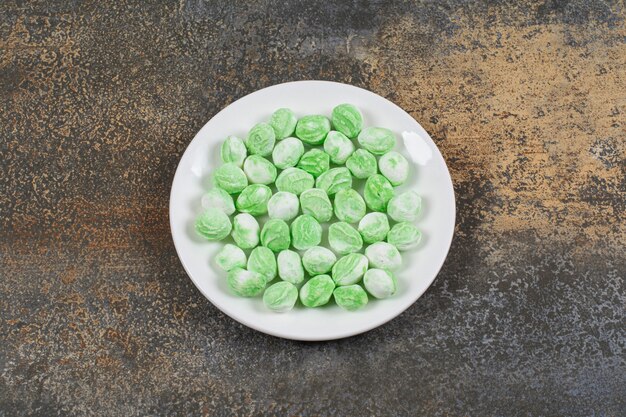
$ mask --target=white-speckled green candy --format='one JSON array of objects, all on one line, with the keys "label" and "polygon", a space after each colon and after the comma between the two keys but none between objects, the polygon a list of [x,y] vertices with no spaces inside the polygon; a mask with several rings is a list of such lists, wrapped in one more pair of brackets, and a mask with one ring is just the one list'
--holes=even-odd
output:
[{"label": "white-speckled green candy", "polygon": [[367,205],[373,211],[383,212],[387,209],[387,205],[394,195],[394,191],[393,187],[385,177],[379,174],[376,174],[369,177],[365,183],[364,192],[364,198]]},{"label": "white-speckled green candy", "polygon": [[398,222],[411,222],[415,221],[421,208],[421,197],[414,191],[408,191],[392,198],[387,205],[387,213],[392,219]]},{"label": "white-speckled green candy", "polygon": [[218,266],[225,271],[229,271],[235,268],[245,268],[247,260],[245,253],[242,249],[232,244],[225,244],[223,248],[219,251],[215,257],[215,261]]},{"label": "white-speckled green candy", "polygon": [[384,240],[390,230],[390,227],[387,215],[383,213],[373,212],[365,215],[359,223],[358,228],[364,242],[369,244]]},{"label": "white-speckled green candy", "polygon": [[330,131],[327,135],[324,144],[324,150],[329,156],[331,161],[336,164],[344,164],[354,151],[355,147],[352,141],[342,133],[337,131]]},{"label": "white-speckled green candy", "polygon": [[341,104],[332,109],[332,123],[336,130],[342,133],[349,138],[356,138],[363,126],[363,118],[361,113],[358,108],[351,104]]},{"label": "white-speckled green candy", "polygon": [[225,214],[230,215],[235,212],[235,207],[233,199],[231,195],[224,190],[216,187],[210,190],[202,196],[201,202],[201,206],[205,209],[211,208],[215,208],[219,209],[225,213]]},{"label": "white-speckled green candy", "polygon": [[320,115],[307,115],[298,120],[295,132],[297,137],[307,144],[314,145],[322,144],[331,127],[329,119],[327,117]]},{"label": "white-speckled green candy", "polygon": [[195,224],[195,229],[199,235],[211,241],[224,239],[231,231],[232,225],[227,215],[221,210],[217,208],[208,208],[201,213],[196,219]]},{"label": "white-speckled green candy", "polygon": [[347,190],[342,190],[336,193],[334,200],[334,212],[337,218],[341,221],[349,223],[355,223],[360,221],[366,213],[366,206],[365,202],[359,193],[353,189],[345,189]]},{"label": "white-speckled green candy", "polygon": [[398,186],[402,184],[407,180],[409,171],[409,164],[405,157],[396,151],[390,151],[382,156],[379,160],[378,164],[380,172],[386,177],[393,186]]},{"label": "white-speckled green candy", "polygon": [[332,269],[332,277],[337,286],[354,284],[361,280],[368,268],[368,259],[363,254],[357,253],[351,253],[344,256],[335,263]]},{"label": "white-speckled green candy", "polygon": [[220,154],[221,158],[224,163],[233,163],[238,166],[241,167],[244,161],[247,156],[247,150],[243,140],[235,136],[228,136],[221,146],[220,150]]},{"label": "white-speckled green candy", "polygon": [[318,245],[321,241],[322,233],[322,228],[318,221],[313,217],[309,215],[303,214],[298,217],[292,222],[291,227],[292,244],[296,249],[305,250]]},{"label": "white-speckled green candy", "polygon": [[328,240],[331,247],[334,251],[342,255],[359,251],[363,245],[363,241],[359,232],[349,224],[345,222],[338,222],[330,225],[328,232]]},{"label": "white-speckled green candy", "polygon": [[274,130],[275,134],[277,140],[281,140],[290,136],[294,133],[297,122],[297,118],[294,113],[290,109],[286,108],[280,108],[273,113],[270,120],[270,124]]},{"label": "white-speckled green candy", "polygon": [[421,233],[412,223],[406,222],[400,222],[393,226],[387,235],[387,242],[395,246],[399,250],[403,251],[411,249],[417,246],[421,239]]},{"label": "white-speckled green candy", "polygon": [[337,260],[336,255],[330,250],[324,247],[316,246],[308,249],[304,254],[302,258],[302,262],[305,269],[310,275],[319,275],[328,273]]},{"label": "white-speckled green candy", "polygon": [[291,282],[281,281],[273,284],[266,289],[263,295],[263,301],[266,307],[275,312],[283,313],[292,310],[298,298],[298,290]]},{"label": "white-speckled green candy", "polygon": [[377,173],[377,162],[375,156],[366,150],[364,149],[357,149],[346,161],[345,165],[350,171],[355,178],[362,179],[366,179]]},{"label": "white-speckled green candy", "polygon": [[238,211],[244,213],[249,213],[256,216],[267,213],[267,205],[272,193],[271,189],[267,186],[262,184],[253,184],[246,187],[237,198],[236,205]]},{"label": "white-speckled green candy", "polygon": [[317,221],[321,223],[329,221],[331,219],[333,212],[333,207],[328,196],[324,190],[318,188],[315,188],[304,191],[300,196],[300,206],[302,209],[303,214],[307,214],[313,216]]},{"label": "white-speckled green candy", "polygon": [[298,215],[299,207],[299,197],[292,193],[283,191],[279,191],[271,197],[268,203],[268,213],[270,218],[274,219],[278,219],[286,221],[290,221]]},{"label": "white-speckled green candy", "polygon": [[376,298],[381,299],[387,298],[395,294],[397,290],[397,282],[395,277],[392,272],[385,270],[374,268],[369,270],[364,274],[363,283],[365,288],[370,294]]},{"label": "white-speckled green candy", "polygon": [[301,283],[304,279],[304,271],[301,258],[297,252],[290,250],[283,250],[277,255],[278,275],[283,280],[295,284]]},{"label": "white-speckled green candy", "polygon": [[276,180],[276,186],[279,191],[285,191],[290,192],[296,195],[300,195],[304,191],[313,187],[315,182],[314,176],[303,170],[298,168],[287,168],[279,174]]},{"label": "white-speckled green candy", "polygon": [[237,246],[243,249],[250,249],[256,247],[259,243],[260,226],[256,219],[251,215],[247,213],[240,213],[235,216],[233,220],[232,236]]},{"label": "white-speckled green candy", "polygon": [[357,285],[352,285],[348,286],[344,286],[336,288],[333,293],[336,304],[348,311],[354,311],[364,307],[368,302],[367,294],[361,286]]},{"label": "white-speckled green candy", "polygon": [[352,186],[352,177],[349,170],[344,167],[339,167],[337,168],[333,168],[325,172],[318,177],[316,181],[316,187],[324,190],[329,196],[334,194],[343,189],[350,189]]},{"label": "white-speckled green candy", "polygon": [[250,184],[261,184],[268,185],[275,182],[277,175],[277,171],[275,166],[270,161],[263,157],[258,155],[251,155],[245,159],[243,167],[244,172],[246,175]]},{"label": "white-speckled green candy", "polygon": [[388,129],[379,127],[368,127],[361,131],[358,136],[358,142],[363,148],[375,155],[382,155],[388,152],[394,148],[396,144],[396,139],[394,133]]},{"label": "white-speckled green candy", "polygon": [[290,137],[279,142],[274,149],[272,153],[272,158],[275,166],[280,169],[285,169],[291,167],[295,167],[304,153],[304,145],[298,138]]},{"label": "white-speckled green candy", "polygon": [[261,274],[266,277],[268,282],[274,279],[277,274],[277,265],[274,253],[268,248],[262,246],[258,246],[251,251],[247,264],[247,269]]},{"label": "white-speckled green candy", "polygon": [[402,263],[401,255],[396,247],[386,242],[377,242],[368,246],[365,250],[365,255],[369,261],[369,265],[373,268],[392,270],[392,271],[398,269]]},{"label": "white-speckled green candy", "polygon": [[250,271],[240,268],[234,268],[228,272],[227,281],[229,288],[237,295],[244,297],[252,297],[261,293],[267,284],[267,279],[264,275],[254,271]]},{"label": "white-speckled green candy", "polygon": [[262,245],[275,252],[279,252],[289,248],[291,241],[289,227],[285,221],[278,219],[269,219],[264,225],[261,231],[260,238]]},{"label": "white-speckled green candy", "polygon": [[230,194],[240,193],[248,184],[248,180],[243,170],[233,163],[227,163],[215,169],[214,180],[216,185]]},{"label": "white-speckled green candy", "polygon": [[297,167],[309,173],[315,177],[318,177],[325,172],[329,170],[330,164],[330,158],[328,154],[318,149],[315,148],[310,150],[303,154],[298,163]]},{"label": "white-speckled green candy", "polygon": [[246,138],[245,144],[249,154],[254,155],[267,156],[271,154],[275,144],[275,133],[273,128],[268,123],[257,123],[249,132]]},{"label": "white-speckled green candy", "polygon": [[300,299],[303,305],[307,307],[316,307],[324,305],[328,303],[335,287],[335,283],[329,275],[317,275],[308,280],[302,287],[300,290]]}]

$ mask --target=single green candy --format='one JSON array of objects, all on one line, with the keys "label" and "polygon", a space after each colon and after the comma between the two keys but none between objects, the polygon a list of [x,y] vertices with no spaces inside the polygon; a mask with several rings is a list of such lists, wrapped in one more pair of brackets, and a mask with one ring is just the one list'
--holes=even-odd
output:
[{"label": "single green candy", "polygon": [[350,285],[336,288],[333,293],[336,304],[348,311],[355,311],[365,306],[368,302],[368,298],[364,289],[358,285]]},{"label": "single green candy", "polygon": [[292,310],[298,298],[298,290],[291,282],[282,281],[273,284],[266,289],[263,296],[263,302],[270,310],[281,313]]},{"label": "single green candy", "polygon": [[359,251],[363,245],[363,241],[361,236],[357,230],[349,224],[344,222],[337,222],[330,225],[328,235],[329,244],[334,251],[342,255]]},{"label": "single green candy", "polygon": [[334,201],[334,213],[339,220],[349,223],[354,223],[360,221],[366,213],[366,205],[363,199],[359,193],[353,189],[345,189],[336,193]]},{"label": "single green candy", "polygon": [[311,145],[317,145],[322,144],[331,127],[329,119],[321,115],[307,115],[298,120],[296,127],[296,136],[304,142]]},{"label": "single green candy", "polygon": [[239,268],[234,268],[228,272],[227,281],[229,288],[237,295],[244,297],[252,297],[261,293],[267,284],[267,277],[257,272]]},{"label": "single green candy", "polygon": [[195,225],[195,229],[199,235],[211,241],[224,239],[231,232],[232,226],[230,220],[226,214],[221,210],[217,208],[210,208],[205,210],[196,218]]},{"label": "single green candy", "polygon": [[260,237],[262,245],[270,249],[275,252],[279,252],[290,247],[291,240],[289,227],[285,221],[278,219],[270,219],[263,226]]},{"label": "single green candy", "polygon": [[228,215],[234,214],[235,208],[234,202],[232,196],[224,190],[217,187],[210,190],[202,196],[201,202],[202,208],[206,209],[211,208],[215,208],[219,209]]},{"label": "single green candy", "polygon": [[266,156],[271,154],[275,144],[275,133],[273,128],[268,123],[258,123],[250,130],[246,139],[245,144],[249,154],[256,155]]},{"label": "single green candy", "polygon": [[368,127],[361,131],[358,136],[358,141],[361,146],[375,155],[382,155],[388,152],[394,148],[396,144],[396,139],[392,131],[386,128],[374,127]]},{"label": "single green candy", "polygon": [[305,250],[317,245],[321,242],[322,234],[322,227],[315,218],[309,215],[303,214],[298,217],[292,222],[291,227],[292,244],[296,249]]},{"label": "single green candy", "polygon": [[236,207],[239,212],[248,213],[257,216],[267,213],[267,204],[272,195],[272,191],[268,186],[261,184],[251,184],[244,189],[238,197],[236,201]]},{"label": "single green candy", "polygon": [[233,220],[233,225],[232,236],[237,246],[243,249],[250,249],[256,247],[259,243],[259,237],[260,227],[256,219],[251,215],[247,213],[240,213],[235,216]]},{"label": "single green candy", "polygon": [[297,252],[289,250],[282,250],[278,255],[277,259],[278,271],[278,275],[283,280],[295,284],[301,283],[304,279],[304,271],[301,258]]},{"label": "single green candy", "polygon": [[361,280],[368,268],[368,259],[363,254],[357,253],[351,253],[339,259],[334,265],[332,269],[332,278],[337,286],[341,286],[354,284]]},{"label": "single green candy", "polygon": [[272,153],[272,158],[276,168],[283,169],[296,166],[300,159],[304,153],[304,145],[298,138],[290,137],[279,142],[274,149]]},{"label": "single green candy", "polygon": [[280,108],[273,113],[270,120],[270,124],[274,130],[275,134],[277,140],[281,140],[290,136],[294,133],[297,122],[297,119],[294,113],[290,109],[286,108]]},{"label": "single green candy", "polygon": [[327,274],[331,269],[337,259],[334,253],[325,247],[316,246],[306,250],[302,258],[302,262],[304,267],[309,274],[314,275]]},{"label": "single green candy", "polygon": [[275,278],[277,274],[277,265],[274,253],[269,249],[263,246],[258,246],[252,250],[248,259],[247,265],[247,269],[261,274],[266,277],[268,282]]},{"label": "single green candy", "polygon": [[287,168],[279,174],[276,180],[276,186],[279,191],[285,191],[290,192],[296,195],[300,195],[304,191],[313,187],[315,182],[314,176],[303,170],[298,168]]},{"label": "single green candy", "polygon": [[385,177],[379,174],[375,174],[367,179],[364,189],[364,198],[367,205],[371,210],[376,211],[383,212],[387,209],[387,205],[394,195],[394,191],[393,187]]},{"label": "single green candy", "polygon": [[365,149],[357,149],[347,160],[345,164],[346,166],[354,176],[359,179],[365,179],[377,173],[377,162],[375,156]]},{"label": "single green candy", "polygon": [[413,224],[406,222],[400,222],[392,227],[387,236],[387,242],[395,246],[398,250],[403,251],[416,247],[419,243],[421,239],[421,233]]},{"label": "single green candy", "polygon": [[290,221],[298,215],[299,207],[299,197],[292,193],[283,191],[279,191],[273,195],[268,202],[268,214],[271,219],[280,219],[286,221]]},{"label": "single green candy", "polygon": [[298,163],[297,167],[309,173],[317,178],[323,173],[329,170],[330,166],[330,158],[328,154],[318,149],[315,148],[310,150],[303,154]]},{"label": "single green candy", "polygon": [[235,136],[228,136],[221,146],[220,150],[220,154],[221,158],[224,163],[233,163],[238,166],[241,167],[247,155],[247,150],[243,140]]},{"label": "single green candy", "polygon": [[384,240],[390,230],[390,227],[387,215],[379,212],[373,212],[365,215],[359,223],[358,230],[363,238],[364,242],[369,244]]},{"label": "single green candy", "polygon": [[323,223],[329,221],[333,214],[333,207],[328,196],[324,190],[317,188],[313,188],[303,192],[300,196],[300,204],[303,214],[307,214],[313,216],[318,222]]},{"label": "single green candy", "polygon": [[342,133],[337,131],[330,131],[326,137],[324,144],[324,151],[329,155],[332,162],[336,164],[344,164],[351,155],[355,151],[355,147],[352,141]]},{"label": "single green candy", "polygon": [[374,268],[390,270],[396,270],[402,265],[402,259],[400,253],[396,247],[386,242],[377,242],[370,245],[365,249],[365,255],[369,261],[369,265]]},{"label": "single green candy", "polygon": [[361,113],[358,108],[351,104],[341,104],[332,109],[332,123],[335,129],[342,133],[349,138],[356,138],[363,126],[363,118]]},{"label": "single green candy", "polygon": [[396,151],[390,151],[382,156],[379,160],[378,164],[381,174],[385,176],[393,186],[398,186],[402,184],[407,180],[409,171],[409,164],[405,157]]},{"label": "single green candy", "polygon": [[349,170],[344,167],[339,167],[337,168],[333,168],[325,172],[318,177],[316,181],[316,187],[324,190],[328,195],[332,195],[343,189],[348,189],[352,188],[352,177]]},{"label": "single green candy", "polygon": [[214,179],[217,186],[230,194],[240,193],[248,184],[248,180],[243,170],[233,163],[227,163],[215,169]]},{"label": "single green candy", "polygon": [[277,175],[277,171],[275,166],[270,161],[263,157],[258,155],[251,155],[244,161],[243,169],[248,179],[250,184],[262,184],[269,185],[275,182]]},{"label": "single green candy", "polygon": [[216,263],[222,270],[229,271],[235,268],[245,268],[247,259],[244,251],[240,248],[232,244],[225,244],[223,248],[219,251],[215,258]]},{"label": "single green candy", "polygon": [[318,275],[313,277],[304,284],[300,290],[300,299],[303,305],[307,307],[318,307],[327,304],[331,297],[335,288],[335,283],[329,275]]},{"label": "single green candy", "polygon": [[369,270],[364,274],[363,283],[365,288],[370,294],[376,298],[381,299],[387,298],[395,294],[397,290],[397,282],[395,277],[392,272],[381,269],[374,268]]},{"label": "single green candy", "polygon": [[387,214],[394,220],[398,222],[411,222],[415,221],[421,208],[421,197],[414,191],[408,191],[394,197],[389,201]]}]

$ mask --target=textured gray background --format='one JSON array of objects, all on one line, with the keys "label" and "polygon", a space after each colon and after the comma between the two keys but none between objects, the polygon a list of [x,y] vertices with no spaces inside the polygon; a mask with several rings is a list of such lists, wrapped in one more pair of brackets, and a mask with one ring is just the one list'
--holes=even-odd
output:
[{"label": "textured gray background", "polygon": [[[182,0],[178,2],[3,1],[0,5],[0,416],[280,415],[626,416],[625,290],[626,13],[623,1],[494,1],[210,2]],[[446,264],[430,290],[401,317],[364,335],[329,343],[299,343],[272,338],[248,329],[221,314],[200,295],[182,269],[170,239],[167,214],[169,189],[178,159],[198,129],[220,109],[245,94],[276,83],[301,79],[324,79],[356,84],[393,100],[410,112],[432,135],[449,164],[458,200],[457,232]]]}]

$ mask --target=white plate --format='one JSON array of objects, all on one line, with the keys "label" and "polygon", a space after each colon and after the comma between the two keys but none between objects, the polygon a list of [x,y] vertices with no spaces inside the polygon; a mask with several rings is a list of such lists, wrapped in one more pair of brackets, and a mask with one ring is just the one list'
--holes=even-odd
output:
[{"label": "white plate", "polygon": [[[313,341],[337,339],[362,333],[381,325],[399,315],[418,299],[431,284],[442,266],[448,252],[453,235],[455,218],[455,201],[451,179],[443,158],[427,132],[408,114],[399,107],[381,96],[355,86],[323,81],[298,81],[273,86],[255,92],[232,103],[212,118],[199,132],[189,145],[180,161],[173,182],[170,198],[170,222],[173,239],[178,255],[187,273],[204,296],[223,312],[246,326],[271,335],[289,339]],[[403,253],[404,266],[398,273],[398,290],[396,295],[386,300],[371,299],[366,307],[355,312],[344,311],[334,304],[314,309],[298,306],[287,314],[277,314],[265,308],[260,297],[250,299],[237,297],[228,291],[225,274],[212,260],[222,244],[205,242],[193,232],[193,221],[200,209],[200,199],[210,182],[210,174],[219,164],[219,147],[225,136],[233,134],[244,139],[248,129],[258,122],[267,121],[274,110],[281,107],[291,108],[299,117],[308,114],[324,114],[329,116],[333,107],[342,103],[353,103],[362,110],[365,126],[385,126],[398,134],[397,149],[413,162],[409,183],[399,187],[399,191],[414,189],[423,197],[423,208],[416,224],[423,233],[422,241],[416,249]]]}]

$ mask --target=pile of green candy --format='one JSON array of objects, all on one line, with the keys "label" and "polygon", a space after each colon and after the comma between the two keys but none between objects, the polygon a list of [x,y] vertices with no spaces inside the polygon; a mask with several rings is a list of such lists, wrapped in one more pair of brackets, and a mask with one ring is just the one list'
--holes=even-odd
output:
[{"label": "pile of green candy", "polygon": [[[290,109],[282,108],[273,113],[269,122],[255,125],[244,140],[234,136],[227,137],[221,147],[222,165],[213,172],[214,187],[202,197],[203,212],[196,219],[195,228],[199,235],[211,241],[232,237],[234,243],[226,243],[214,260],[227,274],[228,287],[242,298],[263,294],[264,304],[273,311],[284,312],[292,309],[299,298],[305,307],[317,307],[328,303],[332,296],[339,306],[351,312],[368,304],[368,294],[381,300],[395,294],[398,285],[394,273],[402,264],[401,253],[418,245],[422,234],[413,224],[420,210],[421,198],[413,191],[396,194],[394,187],[402,185],[407,179],[410,170],[407,160],[395,150],[396,138],[390,130],[379,127],[363,127],[363,114],[352,104],[341,104],[333,109],[331,119],[321,115],[309,115],[298,119]],[[322,246],[323,223],[329,223],[327,238],[330,249]],[[352,187],[355,181],[365,181],[362,195]]]}]

